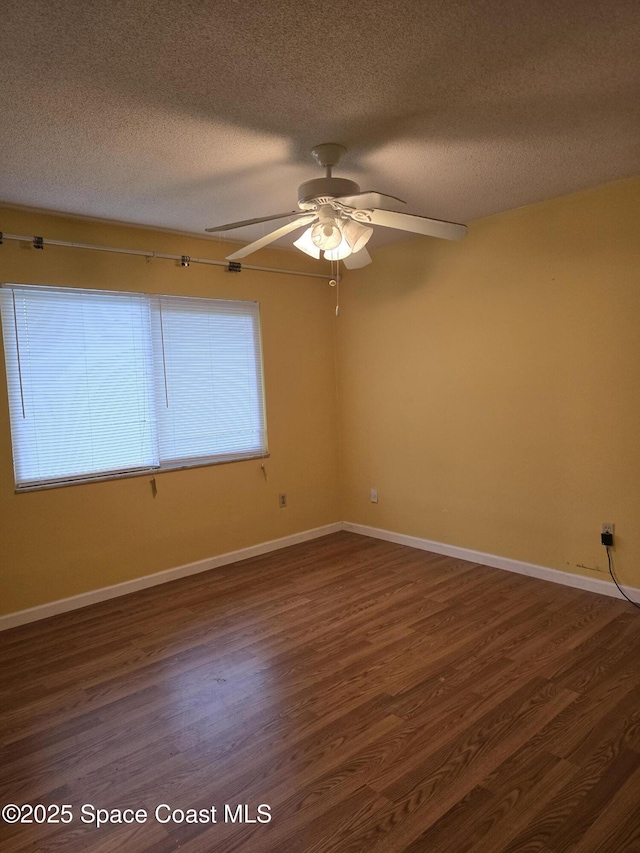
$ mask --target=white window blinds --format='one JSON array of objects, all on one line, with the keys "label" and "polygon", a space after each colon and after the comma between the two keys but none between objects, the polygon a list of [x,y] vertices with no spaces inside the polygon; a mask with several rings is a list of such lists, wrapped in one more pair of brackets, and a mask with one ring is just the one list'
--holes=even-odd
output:
[{"label": "white window blinds", "polygon": [[265,453],[266,445],[258,303],[170,297],[162,296],[154,300],[153,316],[155,363],[155,393],[159,455],[166,464],[186,463],[204,458],[227,460]]},{"label": "white window blinds", "polygon": [[246,458],[266,454],[266,432],[263,393],[259,314],[258,303],[33,286],[3,285],[0,294],[16,485],[22,488],[135,472]]}]

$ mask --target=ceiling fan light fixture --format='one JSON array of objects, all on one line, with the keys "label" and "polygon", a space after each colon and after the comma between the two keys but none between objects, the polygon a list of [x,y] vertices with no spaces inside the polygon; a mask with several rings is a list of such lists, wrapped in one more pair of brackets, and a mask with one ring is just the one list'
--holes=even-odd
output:
[{"label": "ceiling fan light fixture", "polygon": [[330,261],[335,261],[342,260],[352,254],[352,249],[344,235],[341,242],[336,248],[329,250],[324,250],[324,258]]},{"label": "ceiling fan light fixture", "polygon": [[320,259],[320,250],[314,243],[311,236],[312,228],[310,227],[303,232],[303,234],[292,244],[303,252],[316,259]]},{"label": "ceiling fan light fixture", "polygon": [[343,224],[342,229],[345,240],[348,242],[352,253],[360,251],[367,243],[373,233],[372,227],[365,226],[351,219]]}]

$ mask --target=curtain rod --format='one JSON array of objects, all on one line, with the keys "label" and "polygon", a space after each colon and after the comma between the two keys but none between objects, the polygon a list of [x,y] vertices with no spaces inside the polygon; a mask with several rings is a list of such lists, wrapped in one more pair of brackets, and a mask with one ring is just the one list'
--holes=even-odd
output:
[{"label": "curtain rod", "polygon": [[142,256],[148,259],[163,259],[179,261],[182,266],[188,266],[193,263],[226,267],[229,272],[240,272],[245,269],[258,271],[317,278],[327,280],[330,276],[326,274],[314,273],[295,270],[266,267],[222,260],[216,260],[204,258],[196,258],[186,255],[178,255],[147,251],[112,247],[51,239],[38,236],[31,237],[22,235],[16,235],[0,232],[0,245],[4,239],[31,243],[37,249],[42,249],[47,245],[94,250],[121,254]]}]

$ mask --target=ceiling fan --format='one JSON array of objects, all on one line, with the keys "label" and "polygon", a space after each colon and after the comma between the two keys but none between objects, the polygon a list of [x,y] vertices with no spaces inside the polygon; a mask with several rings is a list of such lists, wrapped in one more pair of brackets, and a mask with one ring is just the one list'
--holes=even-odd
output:
[{"label": "ceiling fan", "polygon": [[406,203],[398,198],[375,191],[361,192],[359,186],[351,180],[333,177],[332,170],[347,150],[336,142],[317,145],[311,152],[318,165],[325,169],[325,177],[306,181],[298,187],[298,210],[207,228],[206,232],[219,232],[289,217],[289,222],[226,257],[230,261],[237,261],[292,232],[307,226],[307,230],[293,243],[297,248],[318,260],[322,251],[325,259],[332,261],[342,260],[347,268],[352,269],[367,265],[372,259],[365,247],[373,232],[372,225],[387,227],[419,234],[457,241],[468,232],[465,225],[394,211],[387,207]]}]

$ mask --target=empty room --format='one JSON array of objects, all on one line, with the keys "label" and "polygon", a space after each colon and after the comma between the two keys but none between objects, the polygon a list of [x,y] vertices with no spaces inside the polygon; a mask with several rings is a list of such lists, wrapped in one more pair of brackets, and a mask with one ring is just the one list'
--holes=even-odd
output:
[{"label": "empty room", "polygon": [[543,3],[412,0],[311,4],[249,0],[7,1],[0,28],[0,851],[14,853],[640,853],[640,17],[632,0]]}]

